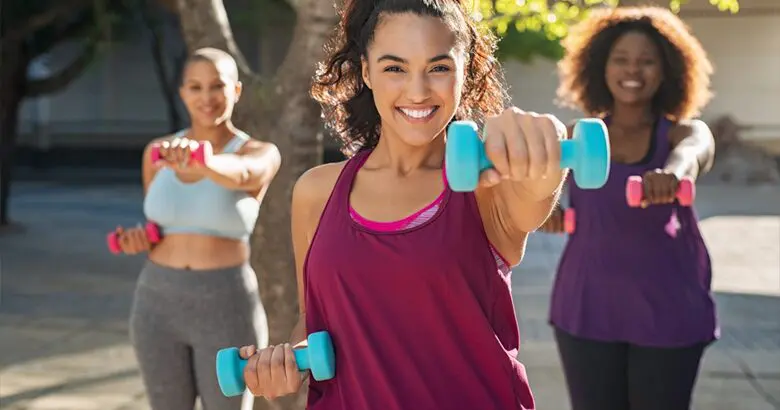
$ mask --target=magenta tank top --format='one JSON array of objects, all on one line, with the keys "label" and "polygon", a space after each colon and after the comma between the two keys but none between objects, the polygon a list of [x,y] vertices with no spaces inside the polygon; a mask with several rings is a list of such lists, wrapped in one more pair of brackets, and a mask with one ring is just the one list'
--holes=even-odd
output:
[{"label": "magenta tank top", "polygon": [[504,409],[527,410],[536,408],[524,367],[516,358],[520,340],[511,292],[510,271],[501,269],[485,233],[473,193],[455,193],[446,186],[433,215],[399,230],[388,231],[362,223],[350,214],[349,197],[355,176],[372,151],[361,151],[345,164],[323,212],[304,265],[307,332],[327,330],[333,339],[337,364],[335,378],[321,382],[310,379],[307,408],[311,410]]},{"label": "magenta tank top", "polygon": [[719,334],[714,303],[710,289],[712,272],[709,254],[699,229],[694,207],[683,207],[678,203],[631,209],[626,203],[625,187],[628,177],[643,174],[652,169],[663,168],[671,151],[667,133],[673,124],[665,119],[658,119],[648,158],[636,164],[611,163],[611,171],[606,185],[598,190],[583,190],[569,182],[570,206],[575,209],[577,217],[576,231],[569,238],[560,260],[551,298],[550,320],[553,325],[573,335],[602,341],[623,342],[656,347],[680,347],[714,340]]}]

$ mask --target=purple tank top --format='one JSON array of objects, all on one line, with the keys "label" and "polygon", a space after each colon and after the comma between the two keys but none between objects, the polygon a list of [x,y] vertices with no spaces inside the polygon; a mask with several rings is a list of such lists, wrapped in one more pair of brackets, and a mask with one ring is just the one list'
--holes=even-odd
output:
[{"label": "purple tank top", "polygon": [[651,152],[647,161],[631,165],[612,162],[609,178],[605,186],[597,190],[582,190],[569,182],[570,205],[576,212],[576,230],[569,238],[560,260],[553,289],[550,314],[551,323],[562,330],[574,335],[595,340],[628,342],[639,345],[662,347],[679,347],[712,340],[718,336],[717,320],[711,292],[711,269],[710,258],[699,229],[695,209],[677,204],[655,205],[644,208],[628,208],[625,195],[627,177],[644,174],[648,170],[663,168],[670,153],[670,145],[667,135],[672,123],[662,118],[657,124]]},{"label": "purple tank top", "polygon": [[434,215],[423,222],[395,231],[375,230],[350,216],[349,197],[355,176],[371,151],[362,151],[349,160],[342,170],[324,210],[304,265],[307,332],[326,330],[332,335],[337,363],[335,379],[320,382],[310,379],[308,410],[506,409],[527,410],[535,407],[523,365],[516,360],[520,340],[512,298],[509,274],[500,271],[485,233],[473,194],[452,192],[447,186]]}]

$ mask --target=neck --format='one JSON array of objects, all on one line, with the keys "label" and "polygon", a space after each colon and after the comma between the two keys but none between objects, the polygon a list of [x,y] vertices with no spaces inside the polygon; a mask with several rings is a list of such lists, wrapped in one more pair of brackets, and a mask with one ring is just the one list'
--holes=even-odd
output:
[{"label": "neck", "polygon": [[611,114],[611,123],[622,128],[634,128],[651,124],[655,122],[655,116],[650,106],[649,105],[629,106],[616,104],[612,109]]},{"label": "neck", "polygon": [[194,124],[191,125],[190,134],[190,138],[199,141],[209,141],[213,145],[219,147],[231,139],[238,131],[238,130],[229,119],[216,126],[205,126]]},{"label": "neck", "polygon": [[423,146],[412,146],[405,143],[397,136],[390,131],[383,127],[380,132],[382,136],[368,161],[372,167],[381,168],[389,168],[395,171],[399,175],[404,176],[412,173],[417,170],[425,168],[430,169],[441,169],[444,157],[444,131],[430,143]]}]

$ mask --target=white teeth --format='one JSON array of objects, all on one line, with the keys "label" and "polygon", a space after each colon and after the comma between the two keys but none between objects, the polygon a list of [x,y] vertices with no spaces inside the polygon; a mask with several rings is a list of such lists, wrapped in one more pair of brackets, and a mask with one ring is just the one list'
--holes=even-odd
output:
[{"label": "white teeth", "polygon": [[638,81],[628,80],[629,81],[625,81],[621,82],[621,85],[626,88],[640,88],[642,84]]},{"label": "white teeth", "polygon": [[410,117],[415,118],[424,118],[430,115],[434,110],[434,108],[430,108],[423,110],[417,110],[402,108],[400,108],[403,113]]}]

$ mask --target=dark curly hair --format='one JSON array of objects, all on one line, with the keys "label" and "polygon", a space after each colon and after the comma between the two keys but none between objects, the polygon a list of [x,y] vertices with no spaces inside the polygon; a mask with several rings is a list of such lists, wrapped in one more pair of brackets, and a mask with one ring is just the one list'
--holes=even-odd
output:
[{"label": "dark curly hair", "polygon": [[312,97],[322,105],[324,122],[334,132],[342,144],[342,152],[349,157],[358,151],[375,147],[379,139],[380,117],[374,102],[372,90],[363,83],[361,57],[365,56],[372,41],[375,29],[383,15],[410,12],[419,15],[440,18],[451,28],[467,56],[466,74],[461,101],[455,115],[455,119],[470,119],[482,125],[486,116],[499,114],[505,107],[508,100],[502,69],[494,55],[497,39],[488,31],[481,30],[469,16],[461,2],[452,0],[347,0],[341,14],[341,20],[335,32],[326,45],[326,58],[319,64],[311,90]]},{"label": "dark curly hair", "polygon": [[710,78],[713,68],[701,44],[691,33],[686,24],[669,10],[657,7],[628,7],[594,11],[588,18],[571,28],[570,32],[563,42],[565,56],[558,64],[560,83],[556,94],[561,104],[581,111],[590,115],[605,115],[612,110],[613,98],[607,86],[604,74],[607,61],[613,45],[624,33],[637,32],[647,35],[657,46],[661,57],[664,79],[652,102],[654,111],[674,121],[696,117],[712,96],[709,90]]}]

